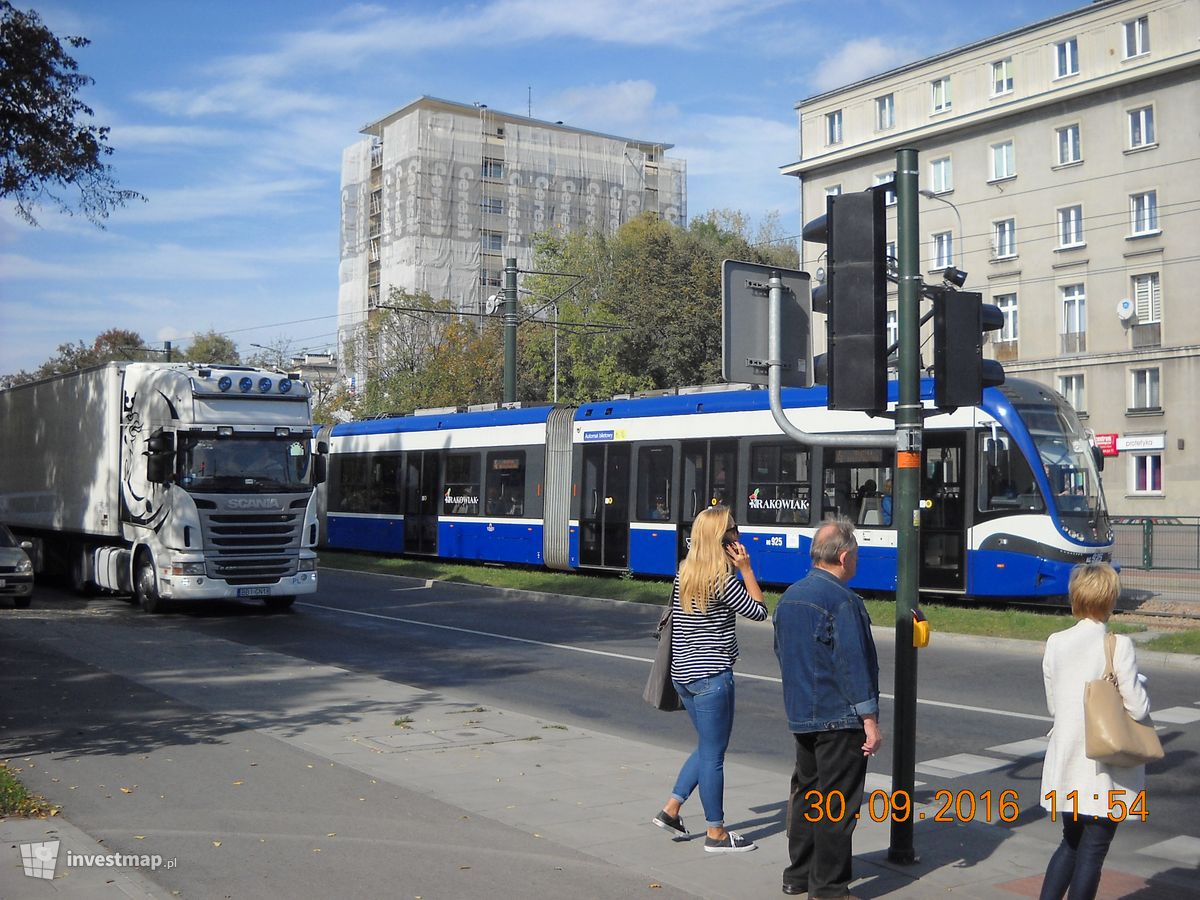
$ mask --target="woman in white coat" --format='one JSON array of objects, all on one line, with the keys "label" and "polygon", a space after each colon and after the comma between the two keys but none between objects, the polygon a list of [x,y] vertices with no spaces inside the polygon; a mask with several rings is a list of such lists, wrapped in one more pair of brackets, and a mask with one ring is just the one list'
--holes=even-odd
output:
[{"label": "woman in white coat", "polygon": [[[1101,678],[1106,667],[1105,628],[1121,589],[1117,572],[1107,563],[1091,563],[1078,566],[1072,573],[1069,590],[1073,615],[1079,620],[1072,628],[1049,636],[1042,665],[1047,703],[1054,720],[1045,759],[1041,785],[1041,805],[1063,820],[1063,840],[1049,862],[1041,893],[1041,900],[1061,900],[1069,889],[1069,900],[1091,900],[1097,893],[1102,865],[1125,809],[1145,810],[1144,783],[1145,767],[1119,768],[1090,760],[1085,753],[1084,689],[1087,682]],[[1133,644],[1126,636],[1116,635],[1113,667],[1125,708],[1134,719],[1143,719],[1149,712],[1149,700],[1137,670]]]}]

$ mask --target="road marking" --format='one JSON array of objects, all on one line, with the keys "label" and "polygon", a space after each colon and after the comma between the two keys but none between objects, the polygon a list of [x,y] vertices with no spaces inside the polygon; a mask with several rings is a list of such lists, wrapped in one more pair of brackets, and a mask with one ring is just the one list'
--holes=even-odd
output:
[{"label": "road marking", "polygon": [[[307,602],[299,602],[295,605],[332,612],[371,618],[428,628],[486,637],[513,642],[651,664],[652,658],[519,637],[457,626],[444,625],[394,616],[329,606]],[[1047,722],[1054,721],[1050,717],[996,709],[971,706],[956,703],[917,698],[917,704],[1005,717]],[[782,679],[774,676],[766,676],[738,671],[737,678],[762,681],[782,685]],[[894,700],[894,695],[881,693],[881,699]]]},{"label": "road marking", "polygon": [[1007,759],[999,759],[968,753],[963,753],[916,763],[914,770],[923,774],[953,777],[970,774],[977,774],[1010,765],[1012,761]]},{"label": "road marking", "polygon": [[1161,842],[1142,848],[1139,853],[1159,858],[1171,860],[1192,867],[1200,867],[1200,839],[1189,836],[1177,836]]},{"label": "road marking", "polygon": [[1200,710],[1196,710],[1178,706],[1159,710],[1151,710],[1151,717],[1155,724],[1167,723],[1176,724],[1189,724],[1200,721]]}]

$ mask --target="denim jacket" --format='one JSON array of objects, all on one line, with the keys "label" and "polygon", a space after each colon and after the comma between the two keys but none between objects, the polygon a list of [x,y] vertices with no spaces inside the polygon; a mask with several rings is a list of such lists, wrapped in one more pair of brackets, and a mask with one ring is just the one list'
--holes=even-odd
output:
[{"label": "denim jacket", "polygon": [[828,572],[814,567],[807,576],[786,589],[774,614],[775,649],[780,665],[788,727],[794,734],[861,727],[863,715],[879,715],[878,661],[867,612],[860,598]]}]

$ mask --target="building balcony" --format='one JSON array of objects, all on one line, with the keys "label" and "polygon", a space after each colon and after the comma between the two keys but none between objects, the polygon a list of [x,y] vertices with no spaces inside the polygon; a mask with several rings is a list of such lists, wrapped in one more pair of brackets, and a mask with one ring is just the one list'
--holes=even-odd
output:
[{"label": "building balcony", "polygon": [[1136,324],[1131,330],[1132,347],[1135,349],[1161,346],[1161,323]]},{"label": "building balcony", "polygon": [[1061,352],[1064,354],[1078,354],[1086,352],[1086,332],[1068,332],[1060,335],[1061,343]]},{"label": "building balcony", "polygon": [[1009,362],[1018,359],[1019,353],[1019,342],[1014,340],[1012,341],[998,341],[993,343],[994,358],[998,361],[1003,362]]}]

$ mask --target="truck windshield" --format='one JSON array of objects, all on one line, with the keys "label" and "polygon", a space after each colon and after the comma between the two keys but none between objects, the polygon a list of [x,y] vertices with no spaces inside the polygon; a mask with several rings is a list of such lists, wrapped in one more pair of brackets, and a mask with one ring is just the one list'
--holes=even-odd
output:
[{"label": "truck windshield", "polygon": [[267,493],[308,491],[311,487],[310,442],[296,437],[281,438],[273,435],[240,435],[224,438],[207,435],[181,434],[177,478],[180,485],[192,493]]}]

